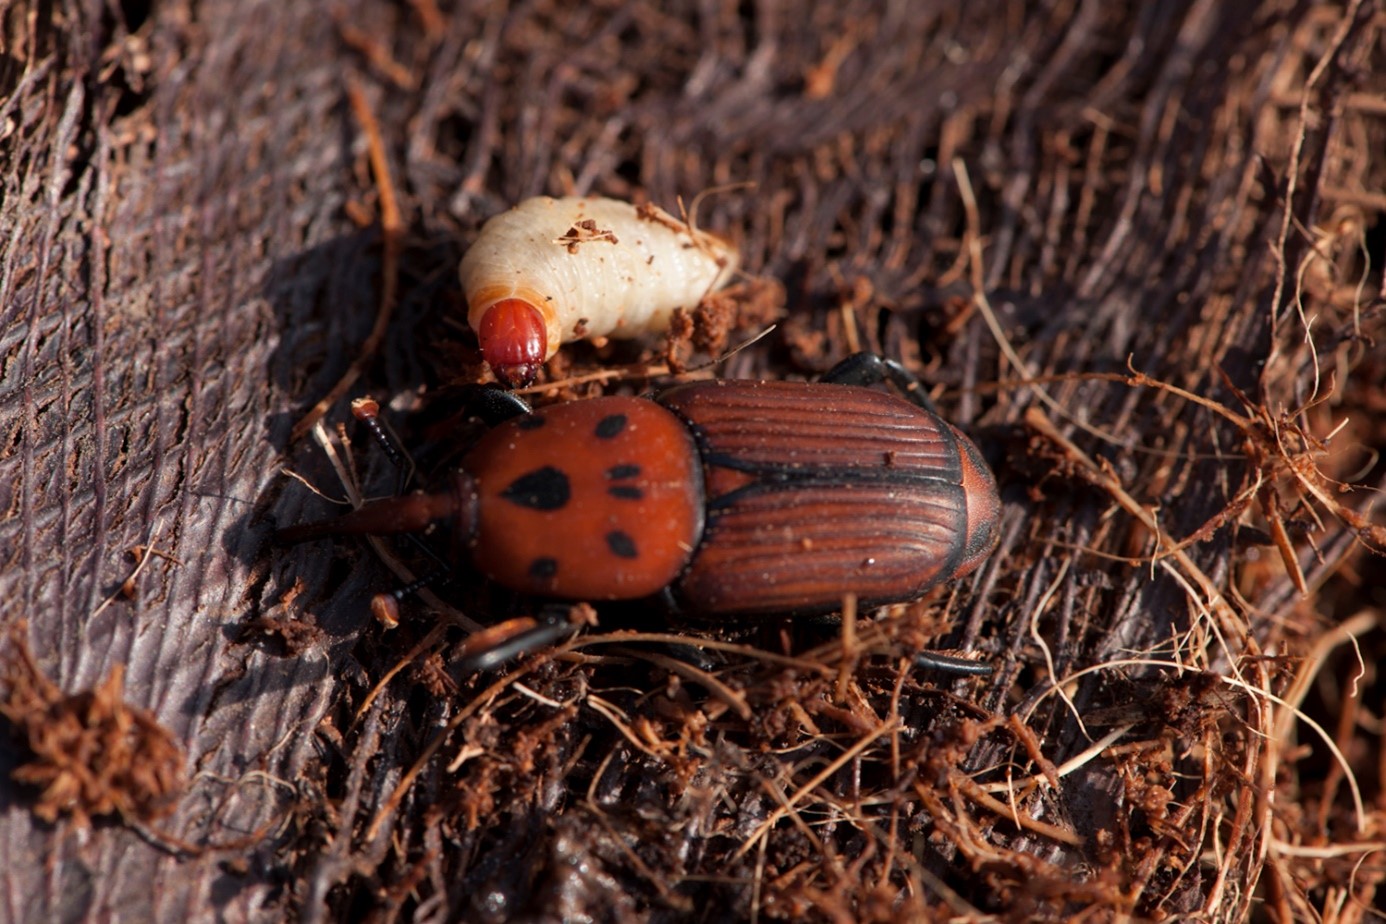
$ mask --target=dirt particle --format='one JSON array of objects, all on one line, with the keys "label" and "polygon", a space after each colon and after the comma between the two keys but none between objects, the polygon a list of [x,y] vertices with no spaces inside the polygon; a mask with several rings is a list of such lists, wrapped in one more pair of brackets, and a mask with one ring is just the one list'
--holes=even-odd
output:
[{"label": "dirt particle", "polygon": [[124,665],[115,665],[105,679],[92,690],[67,695],[40,670],[24,636],[27,626],[21,622],[11,631],[9,647],[0,655],[0,713],[9,721],[13,735],[31,757],[11,774],[17,782],[40,790],[32,811],[49,824],[64,816],[80,827],[89,827],[95,818],[114,815],[128,821],[150,822],[171,812],[184,785],[183,754],[172,734],[158,722],[153,713],[123,702]]}]

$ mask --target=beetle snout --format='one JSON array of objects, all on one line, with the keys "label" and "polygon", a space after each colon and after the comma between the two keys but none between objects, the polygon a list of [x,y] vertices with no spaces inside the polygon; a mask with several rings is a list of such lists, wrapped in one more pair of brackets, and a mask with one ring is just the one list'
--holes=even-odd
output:
[{"label": "beetle snout", "polygon": [[964,576],[972,571],[988,556],[999,540],[999,519],[1001,507],[997,485],[993,475],[977,448],[968,437],[953,428],[958,447],[962,473],[962,484],[967,505],[966,536],[961,562],[954,576]]}]

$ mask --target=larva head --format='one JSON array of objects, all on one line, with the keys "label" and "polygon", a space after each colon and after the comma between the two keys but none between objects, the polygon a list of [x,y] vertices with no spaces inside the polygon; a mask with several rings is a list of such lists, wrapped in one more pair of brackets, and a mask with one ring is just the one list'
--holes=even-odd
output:
[{"label": "larva head", "polygon": [[548,352],[547,332],[545,318],[535,306],[521,299],[507,297],[486,308],[476,329],[482,355],[502,385],[509,388],[523,387],[532,383]]}]

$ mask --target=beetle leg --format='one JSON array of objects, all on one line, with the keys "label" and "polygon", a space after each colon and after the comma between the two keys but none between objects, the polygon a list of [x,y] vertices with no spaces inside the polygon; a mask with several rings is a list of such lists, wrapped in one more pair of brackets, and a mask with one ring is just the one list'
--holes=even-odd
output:
[{"label": "beetle leg", "polygon": [[710,673],[726,666],[726,659],[718,652],[694,644],[660,643],[654,647],[662,650],[671,657],[704,672]]},{"label": "beetle leg", "polygon": [[478,389],[468,400],[468,411],[492,427],[511,419],[532,413],[532,408],[521,398],[513,393],[494,386],[486,386]]},{"label": "beetle leg", "polygon": [[553,644],[575,632],[578,627],[568,618],[569,607],[565,605],[551,605],[542,608],[537,618],[525,617],[515,618],[473,634],[464,644],[458,667],[463,673],[481,672],[498,668],[521,656]]},{"label": "beetle leg", "polygon": [[869,352],[858,352],[845,358],[820,378],[823,383],[868,386],[889,382],[894,385],[909,401],[937,415],[937,410],[917,377],[897,361]]},{"label": "beetle leg", "polygon": [[[923,651],[914,656],[915,667],[963,676],[990,676],[994,671],[990,664],[960,656],[934,651]],[[836,613],[828,613],[804,617],[805,622],[822,626],[830,626],[841,623],[841,615]]]},{"label": "beetle leg", "polygon": [[685,614],[684,609],[673,589],[673,585],[667,585],[653,596],[664,609],[666,615],[675,620],[682,618]]},{"label": "beetle leg", "polygon": [[946,654],[935,651],[922,651],[915,656],[914,664],[918,667],[964,676],[989,676],[995,671],[989,663],[971,660],[960,656]]}]

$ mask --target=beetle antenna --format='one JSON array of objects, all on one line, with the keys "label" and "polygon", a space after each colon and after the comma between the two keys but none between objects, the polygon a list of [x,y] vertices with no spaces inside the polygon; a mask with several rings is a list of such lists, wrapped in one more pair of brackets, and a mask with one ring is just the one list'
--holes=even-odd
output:
[{"label": "beetle antenna", "polygon": [[748,348],[767,336],[777,328],[777,324],[771,324],[743,342],[725,351],[716,357],[707,360],[699,364],[687,367],[684,371],[685,374],[695,373],[719,365],[738,353]]},{"label": "beetle antenna", "polygon": [[380,408],[378,402],[369,397],[354,399],[350,408],[354,417],[366,426],[388,459],[399,472],[397,493],[402,493],[412,480],[416,470],[415,463],[387,422],[379,416]]},{"label": "beetle antenna", "polygon": [[399,624],[399,606],[402,601],[427,587],[445,584],[452,578],[452,572],[448,570],[436,570],[391,591],[374,595],[370,602],[370,608],[374,617],[388,628],[393,628]]},{"label": "beetle antenna", "polygon": [[698,230],[696,226],[696,218],[698,209],[703,200],[711,196],[744,189],[754,189],[757,185],[755,181],[739,181],[706,188],[697,193],[685,209],[682,196],[676,197],[681,217],[688,229],[695,237]]}]

